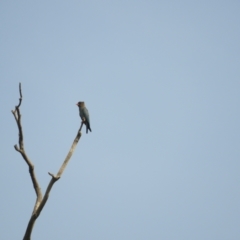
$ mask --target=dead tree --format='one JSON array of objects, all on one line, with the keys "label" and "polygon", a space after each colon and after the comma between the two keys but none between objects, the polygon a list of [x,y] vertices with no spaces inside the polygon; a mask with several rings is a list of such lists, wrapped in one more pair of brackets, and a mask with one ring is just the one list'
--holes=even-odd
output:
[{"label": "dead tree", "polygon": [[16,121],[18,128],[19,133],[19,137],[18,146],[17,144],[14,146],[15,150],[21,154],[24,160],[28,166],[31,179],[36,195],[36,201],[30,218],[24,235],[23,240],[30,240],[32,231],[36,220],[39,216],[46,203],[48,199],[49,195],[54,183],[58,180],[59,180],[69,161],[72,155],[81,136],[81,131],[83,124],[84,123],[81,124],[80,129],[79,129],[71,147],[64,161],[57,174],[55,175],[49,172],[48,174],[52,177],[49,183],[45,193],[42,197],[42,192],[35,173],[33,164],[27,155],[24,148],[24,139],[22,126],[21,121],[21,117],[20,108],[22,101],[22,96],[21,83],[19,83],[19,91],[20,95],[19,102],[17,106],[15,106],[15,110],[12,110],[12,112]]}]

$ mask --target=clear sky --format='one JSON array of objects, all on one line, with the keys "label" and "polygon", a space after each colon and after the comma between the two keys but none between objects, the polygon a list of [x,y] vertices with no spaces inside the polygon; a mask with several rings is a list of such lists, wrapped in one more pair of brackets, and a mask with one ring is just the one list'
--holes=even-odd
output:
[{"label": "clear sky", "polygon": [[22,82],[23,100],[21,108],[26,150],[35,167],[38,180],[44,193],[50,179],[48,172],[57,173],[77,133],[80,123],[77,101],[85,101],[90,113],[92,132],[86,135],[85,131],[61,179],[54,185],[49,200],[35,225],[32,240],[79,240],[235,240],[240,239],[240,112],[240,1],[205,0],[201,1],[122,0],[54,1],[13,1],[1,0],[0,5],[0,51],[0,102],[1,116],[0,187],[1,191],[0,218],[1,239],[13,240],[22,239],[35,202],[35,195],[26,164],[13,147],[18,141],[17,127],[11,111],[19,100],[18,83]]}]

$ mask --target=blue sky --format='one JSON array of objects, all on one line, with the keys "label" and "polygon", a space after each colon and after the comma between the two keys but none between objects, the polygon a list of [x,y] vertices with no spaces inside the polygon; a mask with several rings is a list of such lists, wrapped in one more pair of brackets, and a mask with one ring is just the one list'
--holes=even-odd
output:
[{"label": "blue sky", "polygon": [[240,85],[240,1],[108,1],[9,1],[1,0],[0,5],[1,52],[0,57],[1,138],[0,185],[1,190],[0,225],[2,239],[19,239],[23,236],[35,202],[35,195],[26,164],[13,147],[18,141],[17,127],[11,111],[18,102],[18,83],[22,82],[23,100],[21,109],[26,151],[34,164],[37,177],[44,193],[50,179],[48,172],[57,173],[70,147],[79,127],[80,121],[76,102],[84,100],[90,113],[92,132],[86,135],[85,131],[61,179],[54,185],[49,199],[35,225],[32,236],[34,240],[46,239],[125,240],[193,240],[235,240],[240,238],[240,177],[239,173],[240,161],[239,93]]}]

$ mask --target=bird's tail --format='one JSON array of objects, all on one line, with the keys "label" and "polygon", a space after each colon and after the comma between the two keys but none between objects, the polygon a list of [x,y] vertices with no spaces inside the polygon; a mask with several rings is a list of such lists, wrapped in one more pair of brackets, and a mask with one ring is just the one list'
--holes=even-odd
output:
[{"label": "bird's tail", "polygon": [[90,126],[89,122],[86,126],[86,132],[87,134],[89,129],[91,133],[91,131],[92,131],[90,127]]}]

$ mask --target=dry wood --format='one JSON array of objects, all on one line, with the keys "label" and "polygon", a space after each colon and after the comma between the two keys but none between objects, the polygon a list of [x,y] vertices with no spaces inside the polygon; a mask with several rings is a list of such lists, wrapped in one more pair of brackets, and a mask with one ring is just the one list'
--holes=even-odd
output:
[{"label": "dry wood", "polygon": [[19,103],[12,112],[16,121],[18,127],[19,135],[19,146],[15,145],[14,147],[16,151],[20,153],[27,164],[29,168],[29,171],[31,179],[36,195],[36,200],[31,217],[30,218],[23,240],[30,240],[32,231],[36,220],[40,214],[47,201],[52,187],[55,182],[60,178],[68,163],[76,147],[78,142],[81,137],[81,131],[83,124],[82,122],[80,128],[81,129],[79,129],[70,149],[64,161],[57,174],[57,175],[51,174],[53,173],[47,173],[52,177],[49,183],[45,193],[43,197],[42,196],[41,188],[40,187],[37,180],[34,169],[34,166],[28,157],[25,151],[24,146],[24,139],[21,121],[21,117],[20,108],[22,101],[22,96],[21,83],[19,83],[19,92],[20,94]]}]

